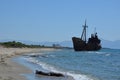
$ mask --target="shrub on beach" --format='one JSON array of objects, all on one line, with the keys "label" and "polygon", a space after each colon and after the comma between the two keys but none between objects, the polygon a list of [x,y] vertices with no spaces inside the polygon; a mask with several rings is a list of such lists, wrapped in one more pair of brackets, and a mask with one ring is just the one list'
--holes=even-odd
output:
[{"label": "shrub on beach", "polygon": [[1,43],[0,44],[5,47],[12,47],[17,48],[20,47],[18,48],[27,47],[27,45],[20,42],[13,41],[11,42],[10,40],[9,42],[5,42]]},{"label": "shrub on beach", "polygon": [[33,44],[29,45],[19,42],[14,41],[10,41],[8,42],[1,42],[0,45],[1,46],[9,48],[26,48],[24,47],[29,48],[52,48],[52,47],[41,45],[31,45]]}]

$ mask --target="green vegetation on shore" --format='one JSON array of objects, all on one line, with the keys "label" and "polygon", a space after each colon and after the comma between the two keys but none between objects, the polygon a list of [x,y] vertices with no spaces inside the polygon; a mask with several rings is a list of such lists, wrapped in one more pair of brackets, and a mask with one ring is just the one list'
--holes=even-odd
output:
[{"label": "green vegetation on shore", "polygon": [[8,48],[12,47],[13,48],[26,48],[24,47],[31,48],[37,48],[46,47],[44,45],[40,46],[42,45],[30,45],[24,44],[20,42],[12,41],[8,41],[10,42],[1,42],[0,45],[1,45]]},{"label": "green vegetation on shore", "polygon": [[7,42],[0,42],[0,45],[8,48],[50,48],[63,49],[72,49],[68,47],[63,47],[58,44],[53,44],[52,46],[38,45],[31,45],[33,44],[30,45],[19,42],[14,41],[11,41]]}]

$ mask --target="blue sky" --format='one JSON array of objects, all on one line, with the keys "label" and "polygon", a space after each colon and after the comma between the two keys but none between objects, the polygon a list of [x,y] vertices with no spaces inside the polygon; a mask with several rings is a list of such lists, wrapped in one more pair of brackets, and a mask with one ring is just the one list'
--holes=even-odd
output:
[{"label": "blue sky", "polygon": [[120,40],[120,0],[0,0],[0,40],[8,39],[19,40],[41,41],[58,41],[71,40],[71,37],[74,36],[80,37],[81,35],[82,30],[82,26],[84,23],[85,19],[87,19],[88,31],[88,36],[89,38],[90,34],[94,32],[94,28],[96,27],[98,34],[99,37],[108,40]]}]

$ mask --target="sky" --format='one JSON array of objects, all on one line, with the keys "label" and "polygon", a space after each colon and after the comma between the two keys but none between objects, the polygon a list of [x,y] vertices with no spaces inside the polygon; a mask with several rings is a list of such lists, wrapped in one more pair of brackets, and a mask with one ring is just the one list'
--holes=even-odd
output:
[{"label": "sky", "polygon": [[82,32],[83,27],[82,26],[84,23],[86,18],[88,27],[87,32],[87,37],[90,37],[90,35],[92,32],[93,34],[95,27],[99,37],[100,38],[113,41],[116,40],[120,40],[120,0],[0,0],[0,40],[12,39],[13,40],[21,40],[38,41],[36,42],[45,41],[64,41],[71,40],[71,39],[73,36],[80,37]]}]

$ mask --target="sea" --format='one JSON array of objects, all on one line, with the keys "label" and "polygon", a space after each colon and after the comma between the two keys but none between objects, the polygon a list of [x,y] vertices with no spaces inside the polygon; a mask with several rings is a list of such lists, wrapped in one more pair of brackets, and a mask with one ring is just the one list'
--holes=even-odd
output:
[{"label": "sea", "polygon": [[[29,80],[43,80],[38,78],[40,77],[34,75],[36,69],[37,70],[38,70],[46,72],[52,72],[61,73],[65,75],[70,76],[75,80],[120,80],[120,49],[109,49],[105,48],[98,51],[84,51],[76,52],[72,49],[60,49],[52,51],[46,51],[35,53],[34,53],[23,55],[17,58],[14,58],[14,60],[28,67],[32,70],[33,70],[33,73],[29,74],[24,74],[28,79]],[[65,79],[67,80],[67,78]],[[61,78],[60,80],[62,80]]]}]

